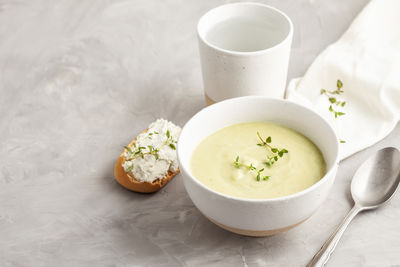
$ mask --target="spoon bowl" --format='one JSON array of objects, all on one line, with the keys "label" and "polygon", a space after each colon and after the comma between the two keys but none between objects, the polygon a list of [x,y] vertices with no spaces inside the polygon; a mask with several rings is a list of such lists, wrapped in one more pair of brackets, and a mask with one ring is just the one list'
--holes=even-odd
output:
[{"label": "spoon bowl", "polygon": [[400,181],[400,153],[398,149],[391,147],[386,147],[388,148],[381,149],[369,158],[359,167],[354,176],[351,185],[351,192],[354,202],[364,209],[374,209],[388,201],[392,197],[398,186]]}]

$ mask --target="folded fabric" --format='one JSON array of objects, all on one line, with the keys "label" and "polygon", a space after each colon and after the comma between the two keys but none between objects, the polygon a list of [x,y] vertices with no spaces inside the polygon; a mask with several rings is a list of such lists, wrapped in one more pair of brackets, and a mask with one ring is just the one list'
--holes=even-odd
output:
[{"label": "folded fabric", "polygon": [[[289,84],[286,94],[287,99],[303,104],[313,109],[329,121],[335,129],[339,138],[345,142],[340,144],[340,159],[345,158],[381,140],[393,130],[400,118],[400,0],[373,0],[366,6],[339,40],[326,48],[315,60],[302,78],[293,79]],[[322,89],[333,91],[337,90],[337,79],[343,83],[343,94],[331,94],[332,100],[325,94],[321,94]],[[341,102],[345,101],[345,105],[334,103],[334,99]],[[340,113],[335,117],[335,111]]]}]

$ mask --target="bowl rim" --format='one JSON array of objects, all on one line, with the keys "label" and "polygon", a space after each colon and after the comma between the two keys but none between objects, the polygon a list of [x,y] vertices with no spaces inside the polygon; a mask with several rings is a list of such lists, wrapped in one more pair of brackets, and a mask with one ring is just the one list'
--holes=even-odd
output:
[{"label": "bowl rim", "polygon": [[[303,105],[301,105],[285,99],[278,99],[265,96],[242,96],[221,101],[206,107],[199,111],[186,122],[179,136],[177,146],[177,156],[180,168],[186,173],[182,176],[186,175],[199,186],[205,190],[228,200],[244,202],[266,203],[286,201],[300,197],[315,189],[330,179],[327,179],[334,175],[339,161],[339,141],[335,131],[326,119],[311,109]],[[211,110],[217,105],[224,104],[231,102],[245,101],[246,100],[258,100],[275,101],[285,105],[287,104],[296,106],[307,110],[321,119],[322,121],[333,134],[335,138],[336,152],[334,162],[322,178],[314,184],[300,191],[290,195],[273,198],[265,198],[256,199],[233,196],[219,192],[206,186],[193,176],[181,162],[180,158],[181,158],[180,142],[182,134],[185,132],[188,124],[202,114]]]}]

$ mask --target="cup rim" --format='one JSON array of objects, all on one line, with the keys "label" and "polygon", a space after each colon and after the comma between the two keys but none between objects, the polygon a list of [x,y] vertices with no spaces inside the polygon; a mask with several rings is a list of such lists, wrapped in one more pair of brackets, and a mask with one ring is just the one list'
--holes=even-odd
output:
[{"label": "cup rim", "polygon": [[[213,8],[209,10],[204,14],[200,18],[197,24],[197,36],[205,45],[222,53],[235,56],[253,56],[262,54],[276,49],[286,43],[288,39],[292,38],[293,32],[293,24],[289,16],[280,10],[272,6],[261,3],[253,2],[240,2],[234,3],[224,4]],[[274,11],[280,15],[285,18],[289,25],[289,30],[285,38],[284,38],[278,43],[270,47],[264,49],[253,51],[248,51],[244,52],[225,49],[217,46],[213,44],[206,40],[204,34],[200,34],[200,25],[207,15],[216,10],[224,8],[228,6],[241,6],[239,5],[246,6],[257,6],[269,9]]]},{"label": "cup rim", "polygon": [[[198,112],[192,117],[187,121],[182,130],[178,139],[177,150],[177,154],[178,160],[180,167],[187,176],[199,186],[209,192],[225,199],[234,201],[258,203],[266,203],[286,201],[300,197],[314,190],[318,187],[330,179],[328,179],[335,171],[338,166],[339,158],[339,142],[336,134],[334,130],[327,120],[317,113],[311,109],[305,106],[283,99],[279,99],[263,96],[244,96],[229,99],[219,102],[204,108]],[[233,196],[219,192],[202,184],[199,180],[194,177],[184,164],[181,164],[181,154],[180,145],[180,140],[186,130],[187,126],[190,122],[194,120],[203,113],[207,112],[213,109],[216,105],[246,100],[250,100],[253,99],[259,99],[270,100],[283,103],[293,105],[305,109],[309,111],[321,119],[323,122],[332,133],[335,138],[336,154],[334,158],[334,162],[325,174],[319,181],[312,185],[300,191],[293,194],[288,195],[275,198],[265,198],[255,199]]]}]

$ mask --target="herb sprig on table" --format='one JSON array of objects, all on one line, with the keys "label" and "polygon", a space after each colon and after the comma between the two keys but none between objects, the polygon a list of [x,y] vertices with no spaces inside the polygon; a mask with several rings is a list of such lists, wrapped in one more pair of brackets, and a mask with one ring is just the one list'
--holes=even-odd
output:
[{"label": "herb sprig on table", "polygon": [[[144,158],[145,155],[153,155],[157,161],[159,158],[159,151],[165,146],[169,146],[171,149],[176,150],[176,145],[177,141],[174,140],[171,135],[169,130],[167,130],[166,133],[166,139],[160,147],[156,148],[151,145],[146,146],[148,147],[139,146],[135,143],[134,143],[132,148],[127,146],[124,147],[127,151],[126,161],[132,161],[138,158]],[[157,132],[151,132],[149,133],[148,133],[146,138],[151,139],[152,139],[152,136],[160,134]],[[133,168],[133,164],[132,164],[124,171],[126,172],[130,172]]]},{"label": "herb sprig on table", "polygon": [[329,101],[331,104],[329,107],[329,111],[333,113],[336,119],[338,116],[342,116],[346,114],[345,113],[338,110],[333,106],[339,107],[343,107],[346,105],[346,101],[342,101],[342,100],[336,98],[336,96],[341,94],[345,92],[342,90],[343,84],[341,80],[337,80],[336,87],[337,85],[337,89],[333,91],[330,91],[325,89],[321,89],[321,95],[325,95],[327,96]]},{"label": "herb sprig on table", "polygon": [[[275,147],[271,146],[272,141],[272,137],[270,136],[268,137],[264,140],[261,136],[259,132],[257,132],[257,136],[261,141],[261,143],[257,143],[257,146],[264,147],[269,151],[268,155],[267,156],[267,161],[263,162],[269,167],[270,167],[277,161],[284,156],[284,154],[288,153],[288,150],[284,148],[283,149],[279,149]],[[266,181],[272,176],[266,175],[267,176],[262,176],[262,172],[266,169],[262,168],[258,169],[251,163],[249,165],[239,162],[239,157],[238,155],[233,163],[235,167],[239,168],[244,167],[248,169],[250,171],[252,171],[256,173],[256,178],[257,182],[262,180]]]},{"label": "herb sprig on table", "polygon": [[[327,96],[330,103],[328,110],[334,114],[335,119],[346,114],[338,109],[338,108],[342,108],[346,105],[346,101],[337,98],[337,96],[345,92],[342,90],[343,86],[343,85],[342,81],[338,79],[336,83],[336,85],[337,89],[333,91],[325,90],[327,89],[321,89],[320,94],[323,95]],[[346,143],[347,142],[343,140],[339,140],[341,144],[342,143]]]}]

